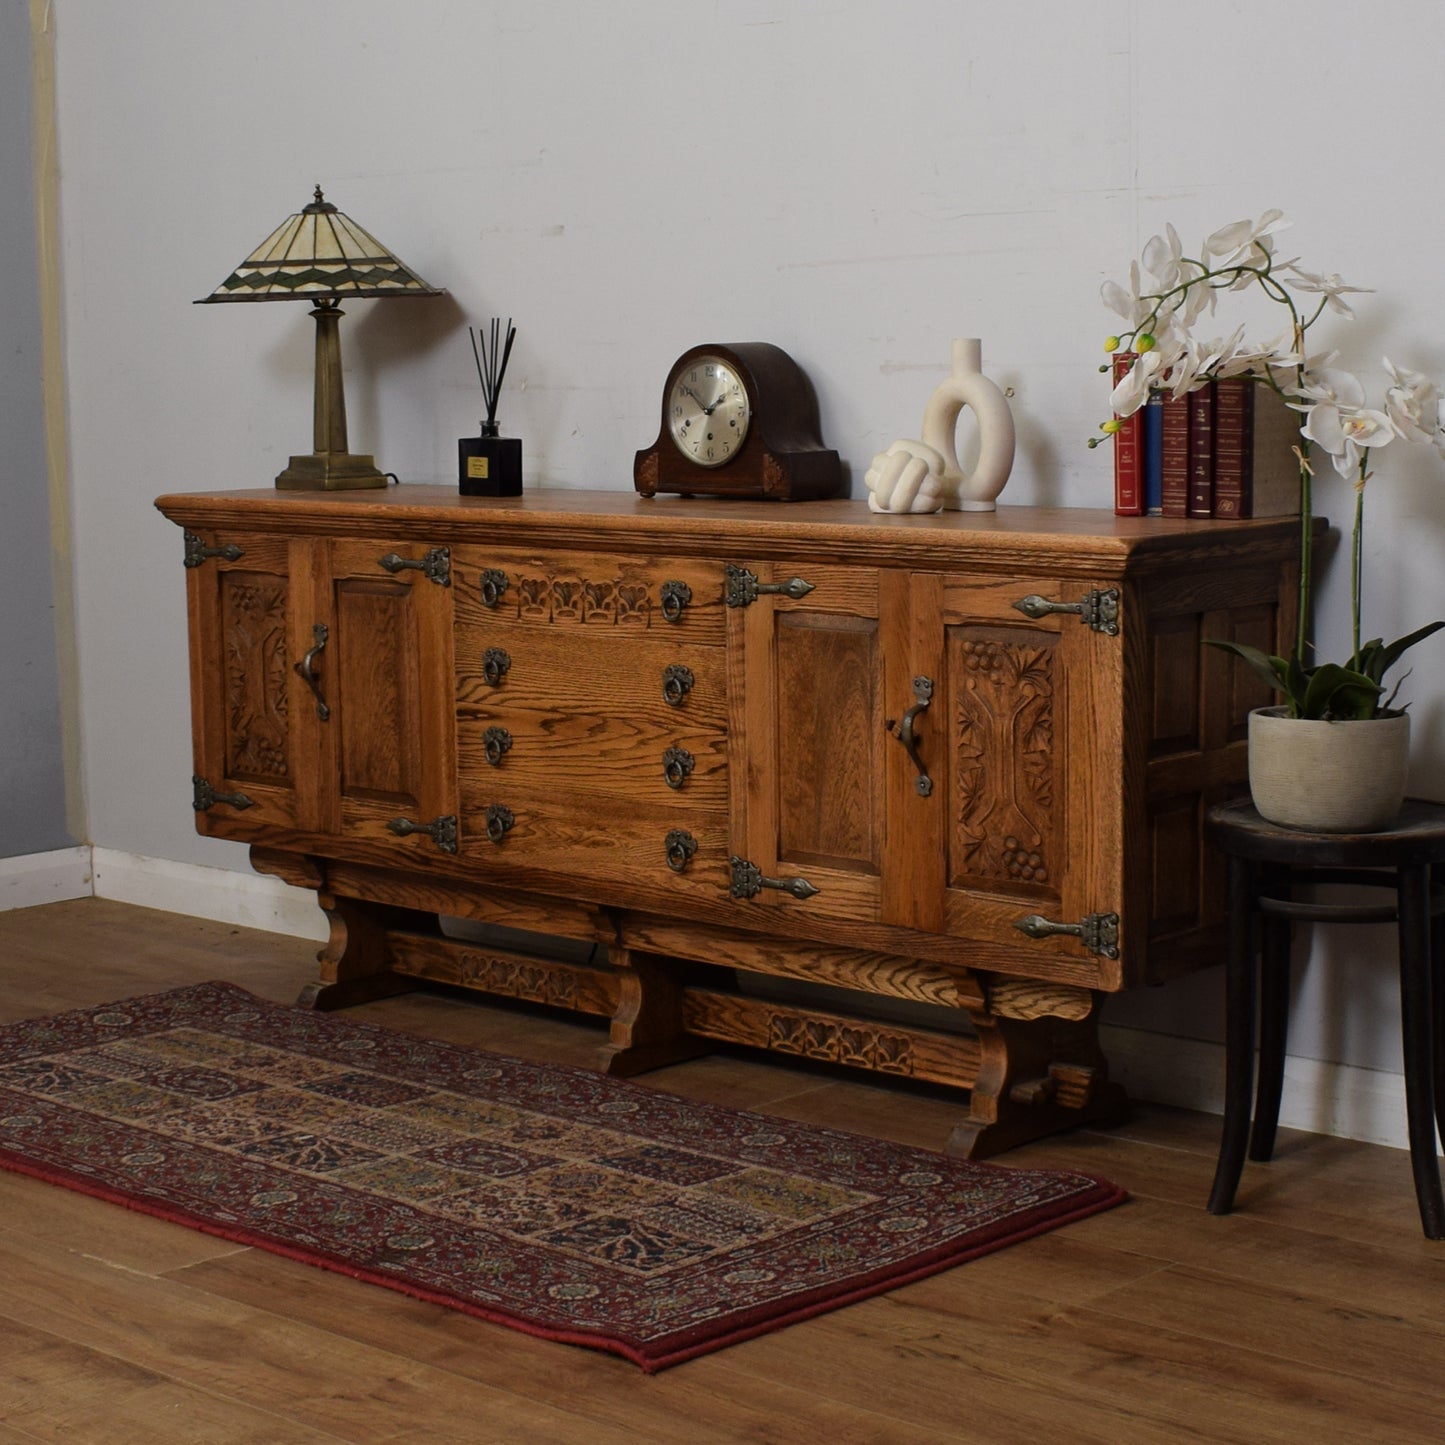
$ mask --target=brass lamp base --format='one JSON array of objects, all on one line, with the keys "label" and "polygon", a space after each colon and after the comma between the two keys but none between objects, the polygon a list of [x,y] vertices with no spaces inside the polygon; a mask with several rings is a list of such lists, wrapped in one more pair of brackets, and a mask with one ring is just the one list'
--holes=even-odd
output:
[{"label": "brass lamp base", "polygon": [[275,487],[282,490],[341,490],[385,488],[388,484],[386,475],[377,468],[371,455],[342,452],[316,452],[308,455],[290,457],[290,465],[276,477]]}]

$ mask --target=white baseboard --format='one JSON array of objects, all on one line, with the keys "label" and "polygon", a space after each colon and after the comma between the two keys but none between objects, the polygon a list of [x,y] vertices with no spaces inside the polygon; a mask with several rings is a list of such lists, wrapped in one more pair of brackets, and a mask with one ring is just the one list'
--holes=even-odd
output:
[{"label": "white baseboard", "polygon": [[[1404,1079],[1400,1074],[1287,1055],[1279,1121],[1281,1126],[1404,1149],[1408,1147]],[[1219,1115],[1224,1111],[1225,1049],[1219,1044],[1173,1037],[1105,1024],[1100,1030],[1111,1078],[1118,1079],[1131,1097]]]},{"label": "white baseboard", "polygon": [[[245,927],[323,941],[328,931],[313,894],[268,876],[176,862],[102,848],[80,847],[0,861],[0,911],[96,894],[100,897]],[[1287,1058],[1280,1119],[1282,1126],[1402,1148],[1407,1147],[1403,1075],[1291,1056]],[[1222,1045],[1105,1024],[1100,1030],[1111,1073],[1132,1097],[1208,1113],[1222,1114],[1225,1066]]]},{"label": "white baseboard", "polygon": [[87,845],[43,853],[0,859],[0,911],[24,908],[60,901],[90,896],[92,892],[92,851]]},{"label": "white baseboard", "polygon": [[329,930],[312,892],[294,887],[270,876],[176,862],[96,847],[93,857],[95,896],[248,928],[323,941]]}]

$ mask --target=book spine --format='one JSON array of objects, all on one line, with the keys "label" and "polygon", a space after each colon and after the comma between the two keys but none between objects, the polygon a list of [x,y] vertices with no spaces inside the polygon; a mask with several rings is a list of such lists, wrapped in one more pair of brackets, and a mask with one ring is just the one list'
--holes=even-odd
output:
[{"label": "book spine", "polygon": [[1144,407],[1143,444],[1144,508],[1148,515],[1162,515],[1163,402],[1163,393],[1157,390],[1151,392],[1148,404]]},{"label": "book spine", "polygon": [[1254,443],[1254,383],[1246,378],[1235,377],[1217,380],[1214,384],[1213,516],[1233,518],[1246,517],[1253,515],[1252,467]]},{"label": "book spine", "polygon": [[[1143,417],[1137,412],[1120,420],[1121,425],[1114,435],[1114,461],[1115,513],[1119,515],[1142,515],[1144,511],[1142,461],[1143,439]],[[1136,353],[1123,352],[1114,354],[1113,379],[1115,386],[1125,376],[1137,358]]]},{"label": "book spine", "polygon": [[1185,394],[1180,396],[1166,395],[1163,404],[1161,451],[1161,511],[1163,516],[1184,517],[1188,515],[1189,472],[1189,419],[1190,397]]},{"label": "book spine", "polygon": [[1214,385],[1212,382],[1190,394],[1188,515],[1192,517],[1209,517],[1213,514]]}]

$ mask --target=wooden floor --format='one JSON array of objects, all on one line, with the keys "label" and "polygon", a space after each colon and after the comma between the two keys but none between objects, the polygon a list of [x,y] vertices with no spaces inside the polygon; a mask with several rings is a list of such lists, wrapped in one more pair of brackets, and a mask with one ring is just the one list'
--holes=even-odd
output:
[{"label": "wooden floor", "polygon": [[[939,1276],[650,1377],[613,1356],[549,1343],[0,1171],[0,1441],[87,1442],[583,1442],[662,1441],[865,1442],[1440,1441],[1445,1434],[1445,1249],[1422,1238],[1404,1152],[1286,1131],[1275,1163],[1247,1166],[1238,1212],[1221,1220],[1204,1212],[1219,1120],[1150,1107],[1116,1132],[1085,1131],[1012,1152],[1004,1163],[1078,1167],[1113,1178],[1134,1196],[1122,1207]],[[288,1002],[310,977],[314,944],[90,899],[0,914],[0,1023],[217,977]],[[957,1103],[721,1054],[646,1076],[658,1089],[937,1148],[946,1137]],[[353,1011],[369,1021],[529,1057],[591,1063],[601,1036],[597,1026],[472,1000],[417,993]]]}]

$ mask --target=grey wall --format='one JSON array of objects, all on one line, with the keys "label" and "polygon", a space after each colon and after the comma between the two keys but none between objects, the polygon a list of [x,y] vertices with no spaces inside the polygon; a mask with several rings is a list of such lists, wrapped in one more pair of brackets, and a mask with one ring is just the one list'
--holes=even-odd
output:
[{"label": "grey wall", "polygon": [[0,278],[0,479],[0,858],[51,851],[75,843],[67,829],[51,552],[50,512],[43,406],[42,355],[33,156],[30,18],[28,5],[9,0],[0,5]]}]

